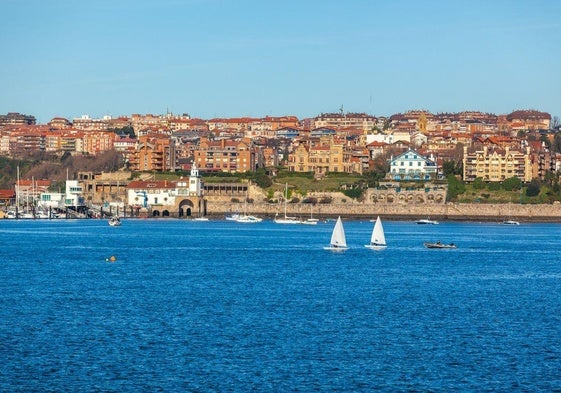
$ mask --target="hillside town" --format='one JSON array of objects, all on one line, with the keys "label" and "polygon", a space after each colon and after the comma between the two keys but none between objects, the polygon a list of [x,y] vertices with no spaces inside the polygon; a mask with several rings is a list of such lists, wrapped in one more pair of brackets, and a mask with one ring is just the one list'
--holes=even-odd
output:
[{"label": "hillside town", "polygon": [[[387,168],[386,179],[392,182],[442,179],[444,163],[451,162],[461,169],[461,179],[468,184],[479,179],[485,182],[501,182],[514,177],[525,183],[559,171],[561,167],[560,121],[548,113],[532,110],[517,110],[508,114],[498,115],[476,111],[434,114],[424,110],[414,110],[385,117],[345,112],[342,107],[339,112],[318,114],[315,118],[299,119],[295,116],[198,119],[187,114],[141,115],[95,118],[85,115],[75,119],[54,118],[46,124],[38,124],[33,116],[16,113],[0,114],[0,157],[21,158],[36,153],[92,157],[113,150],[122,155],[124,169],[131,172],[151,173],[189,171],[194,168],[203,173],[245,173],[264,169],[273,173],[280,167],[290,172],[313,173],[314,178],[320,179],[330,173],[363,175],[379,167]],[[83,190],[82,199],[105,204],[115,192],[111,188],[119,189],[119,200],[122,212],[130,209],[131,214],[143,207],[137,196],[152,194],[161,185],[136,183],[128,202],[124,187],[131,183],[124,177],[80,173],[69,187]],[[31,194],[35,199],[47,198],[48,179],[19,179],[12,190],[2,190],[1,197],[7,204],[17,192]],[[236,187],[231,195],[242,196],[250,193],[249,186]],[[207,186],[206,194],[220,193],[220,186]],[[76,198],[71,191],[59,199]],[[378,195],[370,198],[379,202],[386,197]],[[443,203],[446,198],[437,193],[436,198]],[[199,206],[195,210],[200,213],[206,209]],[[103,177],[112,179],[101,185]],[[158,205],[156,196],[150,205]],[[179,213],[183,206],[176,206]]]}]

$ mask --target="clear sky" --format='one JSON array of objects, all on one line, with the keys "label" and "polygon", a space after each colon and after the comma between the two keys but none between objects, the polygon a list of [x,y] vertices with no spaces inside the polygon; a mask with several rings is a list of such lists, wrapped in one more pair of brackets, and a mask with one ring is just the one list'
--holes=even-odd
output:
[{"label": "clear sky", "polygon": [[413,109],[425,109],[434,113],[477,110],[499,114],[519,109],[536,109],[561,117],[561,0],[386,0],[297,0],[293,1],[209,0],[0,0],[2,19],[0,26],[0,113],[17,112],[34,115],[42,124],[57,116],[71,119],[86,113],[93,117],[141,114],[187,113],[198,118],[293,115],[303,118],[340,110],[385,116]]}]

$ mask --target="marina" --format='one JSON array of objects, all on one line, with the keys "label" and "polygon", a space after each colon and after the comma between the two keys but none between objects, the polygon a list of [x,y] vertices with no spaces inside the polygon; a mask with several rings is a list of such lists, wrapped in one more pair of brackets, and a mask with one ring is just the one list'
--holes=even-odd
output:
[{"label": "marina", "polygon": [[[54,386],[63,391],[78,391],[89,385],[100,391],[318,391],[470,391],[524,390],[527,385],[538,391],[552,391],[560,386],[558,371],[561,367],[560,323],[561,253],[556,245],[561,235],[560,224],[526,224],[508,227],[498,223],[442,223],[432,226],[416,225],[414,221],[383,220],[387,249],[375,252],[363,246],[370,241],[373,222],[344,220],[348,250],[342,254],[323,251],[336,222],[321,222],[313,226],[276,225],[271,219],[250,226],[224,220],[123,219],[120,227],[111,229],[106,220],[0,220],[0,241],[4,246],[0,288],[0,336],[3,362],[0,383],[1,391],[45,391]],[[425,248],[422,243],[434,239],[459,245],[453,252],[438,252]]]}]

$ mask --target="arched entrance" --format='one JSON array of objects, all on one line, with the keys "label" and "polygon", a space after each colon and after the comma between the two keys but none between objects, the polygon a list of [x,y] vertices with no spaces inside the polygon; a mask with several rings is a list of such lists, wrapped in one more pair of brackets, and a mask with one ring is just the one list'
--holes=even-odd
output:
[{"label": "arched entrance", "polygon": [[193,212],[194,204],[191,200],[187,199],[183,199],[179,204],[178,215],[180,218],[186,216],[184,217],[189,217],[191,216]]}]

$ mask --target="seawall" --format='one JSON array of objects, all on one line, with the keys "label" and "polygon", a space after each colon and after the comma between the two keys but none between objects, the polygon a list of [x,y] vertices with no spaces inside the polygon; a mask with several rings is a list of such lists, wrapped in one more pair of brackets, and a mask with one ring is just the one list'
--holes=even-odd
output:
[{"label": "seawall", "polygon": [[[453,203],[431,204],[379,204],[352,202],[348,203],[335,203],[323,204],[319,203],[312,205],[303,203],[287,204],[287,215],[305,218],[311,214],[317,218],[330,218],[338,216],[360,219],[369,219],[378,215],[385,219],[404,220],[414,220],[428,217],[439,220],[472,221],[501,221],[508,219],[531,222],[561,222],[561,204],[540,204],[532,205],[510,204],[461,204]],[[247,204],[245,208],[248,214],[253,214],[266,217],[274,217],[276,213],[284,215],[284,205],[259,202]],[[211,216],[220,216],[231,212],[244,212],[244,204],[209,200],[207,204],[207,213]]]}]

